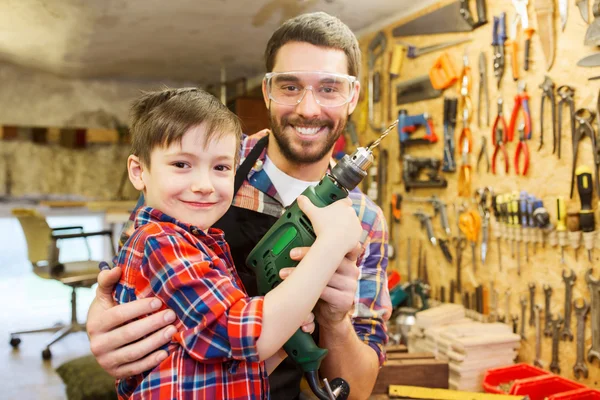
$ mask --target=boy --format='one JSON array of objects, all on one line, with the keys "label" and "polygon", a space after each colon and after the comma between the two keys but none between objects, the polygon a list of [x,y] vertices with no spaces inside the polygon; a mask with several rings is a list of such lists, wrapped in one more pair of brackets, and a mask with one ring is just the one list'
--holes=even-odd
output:
[{"label": "boy", "polygon": [[210,226],[224,215],[232,202],[234,177],[242,129],[237,118],[212,96],[198,89],[168,89],[145,94],[133,105],[132,138],[132,154],[128,160],[129,177],[135,188],[144,192],[146,204],[136,215],[135,231],[122,248],[114,263],[124,271],[114,294],[116,301],[123,303],[146,297],[157,297],[176,314],[176,333],[167,347],[168,356],[154,369],[117,382],[119,398],[152,398],[261,399],[269,397],[268,375],[282,360],[280,349],[312,310],[326,285],[344,257],[356,250],[362,229],[349,200],[342,200],[320,210],[303,197],[298,199],[299,205],[313,223],[317,239],[291,276],[264,297],[249,297],[236,273],[223,232]]}]

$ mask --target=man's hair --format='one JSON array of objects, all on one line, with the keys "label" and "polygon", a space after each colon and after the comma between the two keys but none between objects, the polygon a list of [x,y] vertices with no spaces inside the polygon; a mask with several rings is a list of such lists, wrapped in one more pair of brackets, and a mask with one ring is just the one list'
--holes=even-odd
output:
[{"label": "man's hair", "polygon": [[316,13],[303,14],[288,20],[281,25],[274,33],[271,37],[267,45],[264,56],[267,72],[271,72],[273,68],[278,50],[284,45],[289,42],[304,42],[319,46],[343,50],[347,56],[348,66],[348,73],[353,76],[359,77],[361,62],[361,54],[358,42],[354,34],[347,25],[337,18],[323,12],[314,12]]},{"label": "man's hair", "polygon": [[197,88],[185,88],[175,89],[165,88],[159,91],[143,92],[141,97],[134,101],[131,108],[131,116],[132,154],[136,155],[145,166],[150,167],[150,155],[155,146],[167,147],[173,143],[180,143],[185,133],[190,129],[204,123],[206,134],[205,145],[214,139],[218,139],[225,135],[234,134],[236,138],[236,144],[235,163],[239,161],[239,148],[242,132],[241,124],[239,118],[211,94]]}]

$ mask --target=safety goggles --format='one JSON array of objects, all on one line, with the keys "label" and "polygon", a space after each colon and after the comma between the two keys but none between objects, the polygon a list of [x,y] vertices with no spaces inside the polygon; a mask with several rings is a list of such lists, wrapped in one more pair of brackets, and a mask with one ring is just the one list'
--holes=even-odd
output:
[{"label": "safety goggles", "polygon": [[349,102],[353,97],[356,77],[347,75],[315,71],[293,71],[291,72],[270,72],[265,75],[266,85],[268,97],[275,103],[288,106],[295,106],[302,101],[308,90],[312,92],[314,98],[317,104],[324,107],[339,107]]}]

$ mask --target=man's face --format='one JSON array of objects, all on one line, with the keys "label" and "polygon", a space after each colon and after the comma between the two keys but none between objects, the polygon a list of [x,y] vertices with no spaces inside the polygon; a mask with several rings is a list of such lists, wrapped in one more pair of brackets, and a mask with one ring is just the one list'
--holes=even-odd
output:
[{"label": "man's face", "polygon": [[[359,83],[355,82],[352,97],[348,103],[335,107],[323,107],[317,103],[313,91],[306,91],[300,103],[294,106],[278,104],[270,100],[267,93],[266,82],[263,82],[263,94],[269,111],[272,133],[285,158],[294,163],[303,164],[313,163],[330,156],[331,149],[344,130],[348,116],[354,109],[358,100]],[[348,64],[346,55],[342,50],[316,46],[305,42],[289,42],[280,48],[277,54],[272,72],[311,71],[318,71],[344,75],[348,75]]]},{"label": "man's face", "polygon": [[209,228],[224,215],[232,202],[233,194],[235,166],[235,157],[237,150],[235,135],[227,133],[219,138],[214,137],[209,143],[205,143],[206,134],[204,125],[199,125],[188,130],[183,137],[180,144],[174,143],[165,148],[157,147],[152,151],[150,160],[151,170],[142,166],[141,176],[142,188],[145,192],[146,204],[180,221],[205,230]]}]

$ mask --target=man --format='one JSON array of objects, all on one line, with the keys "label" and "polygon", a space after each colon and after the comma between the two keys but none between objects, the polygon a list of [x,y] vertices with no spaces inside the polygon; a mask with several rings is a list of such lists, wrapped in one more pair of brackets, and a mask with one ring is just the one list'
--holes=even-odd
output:
[{"label": "man", "polygon": [[[347,26],[336,18],[323,13],[301,15],[284,23],[269,40],[265,54],[267,73],[263,82],[263,95],[269,112],[272,129],[245,138],[242,147],[242,163],[236,173],[236,193],[231,210],[215,225],[224,230],[231,248],[237,271],[251,296],[257,294],[254,274],[244,263],[248,253],[302,191],[322,178],[330,166],[333,145],[342,133],[349,115],[354,111],[359,97],[360,52],[356,38]],[[324,291],[314,313],[319,326],[314,335],[319,345],[330,350],[321,366],[320,375],[329,379],[341,377],[351,385],[351,398],[367,398],[375,382],[379,367],[385,358],[383,347],[387,340],[385,325],[391,311],[386,282],[387,252],[387,229],[382,211],[356,188],[349,195],[363,225],[363,252],[356,265],[346,260],[342,263]],[[103,368],[116,377],[132,375],[154,367],[166,354],[157,348],[169,341],[175,329],[166,325],[172,321],[172,312],[165,310],[132,323],[128,321],[156,311],[162,304],[146,299],[115,307],[110,294],[120,274],[118,269],[100,274],[97,296],[90,308],[87,325],[92,351]],[[270,377],[271,391],[273,399],[292,399],[298,397],[301,371],[287,358]],[[300,261],[307,249],[292,251],[291,258]],[[291,272],[283,269],[282,278]]]}]

